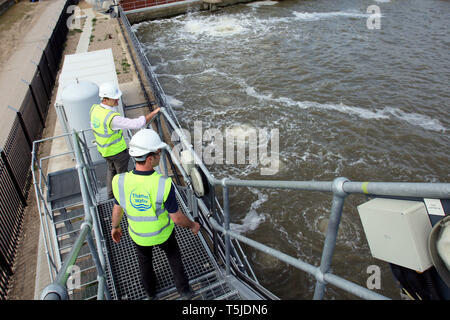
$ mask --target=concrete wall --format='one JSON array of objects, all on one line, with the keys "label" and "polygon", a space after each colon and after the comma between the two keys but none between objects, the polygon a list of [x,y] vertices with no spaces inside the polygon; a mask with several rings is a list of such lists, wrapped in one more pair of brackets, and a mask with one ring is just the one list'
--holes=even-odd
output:
[{"label": "concrete wall", "polygon": [[[130,10],[125,12],[129,21],[132,24],[155,19],[162,18],[166,18],[186,13],[192,11],[209,10],[208,2],[207,4],[202,0],[185,0],[166,4],[133,10]],[[255,1],[253,0],[222,0],[221,2],[213,5],[219,7],[223,7],[240,3],[245,3]]]}]

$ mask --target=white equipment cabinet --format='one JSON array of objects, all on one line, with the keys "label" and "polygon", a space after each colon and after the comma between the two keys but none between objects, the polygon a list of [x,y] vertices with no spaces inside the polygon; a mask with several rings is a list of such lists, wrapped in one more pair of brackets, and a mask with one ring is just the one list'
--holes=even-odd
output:
[{"label": "white equipment cabinet", "polygon": [[371,252],[374,258],[398,265],[421,272],[432,266],[427,244],[428,238],[432,228],[424,203],[419,201],[400,200],[380,198],[375,198],[357,207]]}]

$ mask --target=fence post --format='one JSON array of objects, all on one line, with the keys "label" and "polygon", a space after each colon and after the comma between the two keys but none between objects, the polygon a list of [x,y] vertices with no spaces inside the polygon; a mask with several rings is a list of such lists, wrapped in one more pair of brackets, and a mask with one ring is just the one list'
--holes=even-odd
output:
[{"label": "fence post", "polygon": [[13,275],[13,272],[11,267],[8,263],[6,259],[2,253],[0,250],[0,267],[1,265],[4,271],[5,269],[7,276],[9,276]]},{"label": "fence post", "polygon": [[320,266],[317,270],[316,275],[317,280],[314,295],[314,300],[322,300],[324,295],[326,284],[324,280],[324,275],[330,270],[332,257],[335,249],[336,243],[340,220],[342,215],[342,211],[345,198],[348,194],[343,191],[343,184],[349,180],[345,178],[336,178],[333,182],[332,186],[333,196],[331,212],[324,245],[322,252],[321,262]]},{"label": "fence post", "polygon": [[31,83],[28,83],[26,80],[22,79],[23,82],[27,85],[28,85],[29,90],[31,94],[34,104],[36,108],[36,110],[40,119],[40,121],[43,127],[45,127],[45,124],[44,117],[42,114],[38,104],[37,99],[34,93],[34,91],[31,85]]},{"label": "fence post", "polygon": [[38,63],[38,66],[37,64],[38,71],[39,69],[41,79],[44,87],[44,90],[46,94],[48,100],[50,101],[51,95],[51,88],[53,84],[54,80],[53,74],[51,68],[50,69],[50,64],[44,49],[38,48],[42,50],[44,59],[44,65],[46,65],[47,66],[48,74],[52,83],[49,83],[50,91],[50,93],[48,92],[46,87],[45,86],[45,82],[43,77],[43,73]]},{"label": "fence post", "polygon": [[32,150],[32,141],[29,134],[22,116],[20,112],[12,106],[8,105],[9,108],[16,112],[16,114],[18,118],[26,139],[28,143],[31,152]]},{"label": "fence post", "polygon": [[[44,91],[48,101],[50,101],[50,96],[48,92],[47,91],[46,85],[43,78],[43,74],[41,69],[38,63],[35,63],[35,62],[31,60],[31,62],[35,65],[37,69],[38,75],[41,80],[43,88],[43,92]],[[46,60],[44,50],[42,50],[39,46],[38,48],[43,51],[43,56]]]},{"label": "fence post", "polygon": [[3,149],[0,149],[0,156],[5,165],[6,170],[7,170],[10,176],[14,186],[21,201],[24,207],[27,206],[27,202],[23,193],[15,176],[9,163],[5,153],[4,153]]}]

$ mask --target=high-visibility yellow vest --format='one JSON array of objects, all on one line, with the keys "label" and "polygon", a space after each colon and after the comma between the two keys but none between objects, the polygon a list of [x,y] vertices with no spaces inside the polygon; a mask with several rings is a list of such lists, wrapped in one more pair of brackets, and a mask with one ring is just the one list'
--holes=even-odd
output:
[{"label": "high-visibility yellow vest", "polygon": [[111,122],[114,116],[120,115],[118,112],[109,110],[105,108],[98,104],[94,104],[91,108],[90,113],[91,128],[92,128],[96,141],[98,151],[103,157],[107,157],[115,155],[125,150],[127,146],[123,136],[122,130],[111,130]]},{"label": "high-visibility yellow vest", "polygon": [[164,207],[164,201],[166,201],[170,191],[171,185],[171,178],[163,176],[155,171],[152,175],[137,175],[131,171],[124,173],[115,175],[112,182],[114,196],[126,214],[128,223],[128,231],[130,236],[135,243],[142,246],[151,246],[160,244],[166,241],[172,233],[174,227],[174,223],[170,218],[168,211]]}]

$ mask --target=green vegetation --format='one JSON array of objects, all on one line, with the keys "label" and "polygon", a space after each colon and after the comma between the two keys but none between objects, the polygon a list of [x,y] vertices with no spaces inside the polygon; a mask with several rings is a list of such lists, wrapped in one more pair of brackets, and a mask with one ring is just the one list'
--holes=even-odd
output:
[{"label": "green vegetation", "polygon": [[129,69],[131,66],[128,62],[126,58],[123,58],[121,63],[123,72],[126,73],[127,73],[131,70]]}]

